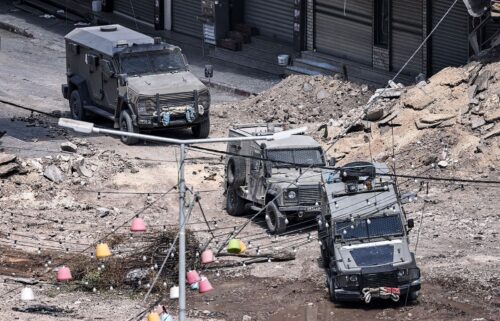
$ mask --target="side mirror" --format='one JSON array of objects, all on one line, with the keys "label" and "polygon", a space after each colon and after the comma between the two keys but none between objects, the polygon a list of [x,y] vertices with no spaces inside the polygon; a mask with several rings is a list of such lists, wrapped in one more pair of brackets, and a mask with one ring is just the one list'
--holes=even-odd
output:
[{"label": "side mirror", "polygon": [[328,165],[332,167],[334,167],[336,164],[336,159],[332,157],[332,159],[331,157],[328,161]]},{"label": "side mirror", "polygon": [[213,76],[213,66],[211,65],[205,65],[205,71],[204,69],[205,77],[206,78],[212,78]]},{"label": "side mirror", "polygon": [[127,78],[127,74],[119,74],[118,77],[119,85],[122,86],[126,86],[128,82]]},{"label": "side mirror", "polygon": [[408,229],[413,229],[414,227],[414,220],[412,219],[408,219],[407,222]]}]

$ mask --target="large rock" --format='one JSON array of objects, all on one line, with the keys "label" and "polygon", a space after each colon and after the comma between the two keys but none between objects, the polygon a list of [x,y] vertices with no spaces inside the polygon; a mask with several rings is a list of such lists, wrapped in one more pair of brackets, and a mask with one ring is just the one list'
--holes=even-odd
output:
[{"label": "large rock", "polygon": [[62,151],[70,152],[75,153],[77,150],[77,145],[74,144],[70,142],[65,142],[61,143],[60,147]]},{"label": "large rock", "polygon": [[15,155],[10,154],[6,154],[2,153],[1,155],[0,153],[0,165],[1,165],[13,162],[16,160],[17,156]]},{"label": "large rock", "polygon": [[490,122],[494,122],[500,120],[500,108],[496,108],[495,110],[486,112],[484,116],[485,121],[489,123]]},{"label": "large rock", "polygon": [[403,97],[402,102],[405,107],[410,108],[417,110],[423,110],[434,102],[436,99],[418,87],[414,87],[407,92]]},{"label": "large rock", "polygon": [[449,114],[427,114],[429,115],[424,115],[424,116],[420,118],[420,122],[429,124],[433,124],[437,122],[440,122],[451,119],[455,117],[455,115]]},{"label": "large rock", "polygon": [[485,118],[477,116],[473,116],[471,120],[471,127],[472,129],[476,129],[486,124]]},{"label": "large rock", "polygon": [[437,84],[443,86],[448,86],[452,87],[456,86],[465,81],[468,80],[469,77],[467,73],[463,68],[451,67],[447,67],[429,79],[431,84]]},{"label": "large rock", "polygon": [[17,163],[13,162],[12,163],[4,164],[5,165],[0,165],[0,177],[5,177],[10,175],[13,174],[18,171],[19,167],[19,166]]},{"label": "large rock", "polygon": [[58,183],[59,183],[63,182],[65,178],[64,175],[58,167],[54,165],[49,165],[45,170],[43,174],[46,178],[53,182]]}]

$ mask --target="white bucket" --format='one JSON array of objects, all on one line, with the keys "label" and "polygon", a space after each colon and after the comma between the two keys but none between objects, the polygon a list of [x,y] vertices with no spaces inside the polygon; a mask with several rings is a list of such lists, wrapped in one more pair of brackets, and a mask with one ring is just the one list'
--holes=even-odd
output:
[{"label": "white bucket", "polygon": [[278,65],[282,66],[286,66],[289,65],[290,57],[289,55],[285,54],[280,54],[282,55],[278,55]]},{"label": "white bucket", "polygon": [[178,286],[174,286],[170,288],[170,299],[178,299],[179,297],[179,288]]},{"label": "white bucket", "polygon": [[102,8],[102,0],[93,0],[92,3],[92,11],[95,12],[101,12]]},{"label": "white bucket", "polygon": [[27,287],[25,288],[23,288],[21,294],[21,300],[25,301],[29,301],[34,300],[34,294],[32,289]]}]

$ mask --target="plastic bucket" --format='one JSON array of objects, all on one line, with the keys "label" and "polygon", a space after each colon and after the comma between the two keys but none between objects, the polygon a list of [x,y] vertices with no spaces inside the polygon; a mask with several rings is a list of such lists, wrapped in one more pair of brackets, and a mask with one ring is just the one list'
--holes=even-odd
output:
[{"label": "plastic bucket", "polygon": [[62,282],[66,282],[71,280],[72,278],[71,272],[69,268],[64,266],[60,268],[59,267],[57,274],[57,281]]},{"label": "plastic bucket", "polygon": [[214,262],[215,260],[213,253],[211,250],[204,250],[201,256],[201,263],[204,264],[208,264]]},{"label": "plastic bucket", "polygon": [[199,293],[203,293],[208,292],[212,290],[213,290],[213,288],[207,278],[203,277],[202,278],[198,284],[199,286]]},{"label": "plastic bucket", "polygon": [[236,254],[241,252],[241,245],[240,240],[236,239],[231,239],[228,243],[227,248],[227,252],[230,253],[236,253]]},{"label": "plastic bucket", "polygon": [[285,54],[280,54],[282,55],[278,55],[278,65],[282,66],[286,66],[289,65],[290,57],[289,55]]},{"label": "plastic bucket", "polygon": [[171,286],[170,293],[170,299],[178,299],[179,297],[179,287],[177,286],[173,286],[172,288]]},{"label": "plastic bucket", "polygon": [[186,279],[187,277],[187,283],[191,285],[199,281],[200,278],[198,272],[193,270],[192,271],[188,271],[187,274]]},{"label": "plastic bucket", "polygon": [[245,252],[247,248],[245,244],[240,240],[240,253],[244,253]]}]

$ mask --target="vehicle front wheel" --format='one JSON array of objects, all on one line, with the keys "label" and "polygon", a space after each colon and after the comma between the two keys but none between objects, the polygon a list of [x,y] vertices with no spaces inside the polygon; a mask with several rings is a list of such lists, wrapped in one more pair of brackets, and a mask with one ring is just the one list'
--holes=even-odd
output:
[{"label": "vehicle front wheel", "polygon": [[83,103],[81,99],[81,96],[77,88],[71,92],[71,93],[69,101],[71,116],[73,119],[78,120],[85,121],[86,117],[85,111],[83,107]]},{"label": "vehicle front wheel", "polygon": [[245,200],[238,195],[236,190],[233,186],[229,186],[227,191],[226,194],[226,210],[230,215],[235,216],[239,216],[244,215],[246,211],[245,204]]},{"label": "vehicle front wheel", "polygon": [[[122,110],[120,114],[120,130],[125,132],[134,133],[138,133],[139,131],[137,127],[138,126],[134,126],[130,112],[127,110]],[[138,143],[139,139],[135,137],[125,136],[121,136],[121,141],[127,145],[133,145]]]},{"label": "vehicle front wheel", "polygon": [[410,293],[409,291],[408,297],[408,301],[413,302],[417,300],[419,295],[419,291],[411,291]]},{"label": "vehicle front wheel", "polygon": [[331,302],[336,303],[338,302],[335,295],[335,287],[333,278],[330,276],[328,276],[328,286],[329,298]]},{"label": "vehicle front wheel", "polygon": [[210,128],[210,119],[208,115],[207,118],[200,123],[196,125],[191,128],[194,137],[195,136],[197,138],[206,138],[209,136]]},{"label": "vehicle front wheel", "polygon": [[286,216],[281,213],[278,208],[276,204],[272,201],[267,205],[266,210],[266,217],[265,217],[268,228],[271,233],[278,234],[285,232],[286,228]]}]

